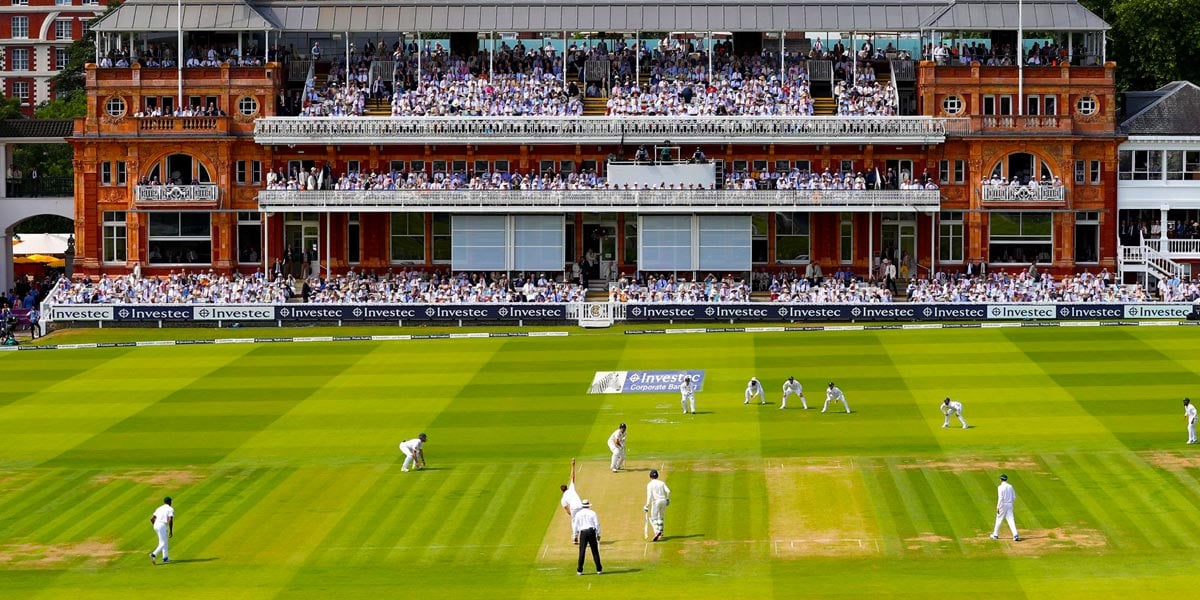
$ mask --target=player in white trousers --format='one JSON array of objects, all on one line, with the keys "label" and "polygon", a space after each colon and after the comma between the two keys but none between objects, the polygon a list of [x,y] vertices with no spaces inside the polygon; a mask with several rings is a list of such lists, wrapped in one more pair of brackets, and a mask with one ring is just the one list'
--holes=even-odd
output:
[{"label": "player in white trousers", "polygon": [[1197,425],[1197,408],[1191,403],[1190,398],[1186,398],[1182,401],[1185,407],[1185,415],[1187,422],[1187,427],[1188,439],[1187,444],[1197,444],[1196,423]]},{"label": "player in white trousers", "polygon": [[150,518],[150,521],[158,539],[158,545],[150,554],[151,562],[155,564],[156,555],[161,555],[163,564],[170,562],[168,548],[169,544],[168,540],[173,536],[173,525],[174,511],[171,497],[165,497],[161,506],[156,509]]},{"label": "player in white trousers", "polygon": [[665,508],[670,504],[670,490],[666,484],[659,479],[659,474],[657,470],[651,470],[649,474],[650,480],[647,486],[647,497],[643,512],[648,512],[650,522],[654,529],[655,533],[652,541],[659,541],[664,535],[664,518]]},{"label": "player in white trousers", "polygon": [[752,399],[756,398],[759,400],[759,404],[765,404],[765,400],[761,384],[756,377],[752,377],[748,383],[745,392],[745,397],[744,404],[749,404]]},{"label": "player in white trousers", "polygon": [[993,532],[990,537],[995,540],[999,540],[999,534],[1002,523],[1006,520],[1012,533],[1014,541],[1020,541],[1020,539],[1013,515],[1013,507],[1016,497],[1015,490],[1008,482],[1008,478],[1006,474],[1001,474],[998,489],[998,496],[995,525]]},{"label": "player in white trousers", "polygon": [[794,376],[789,376],[788,380],[783,383],[783,394],[781,402],[780,409],[787,409],[787,401],[790,396],[795,395],[799,397],[804,409],[808,409],[802,386],[799,382],[794,379]]},{"label": "player in white trousers", "polygon": [[416,438],[400,443],[399,448],[406,457],[402,465],[402,472],[408,472],[415,462],[417,468],[420,469],[424,467],[425,463],[423,452],[423,445],[427,440],[426,433],[422,433]]},{"label": "player in white trousers", "polygon": [[626,423],[621,423],[618,428],[609,437],[607,443],[612,455],[610,467],[614,473],[624,468],[626,453],[626,449],[625,445],[626,439]]},{"label": "player in white trousers", "polygon": [[690,377],[685,377],[679,388],[681,395],[681,403],[684,414],[690,413],[695,414],[695,387],[692,382]]},{"label": "player in white trousers", "polygon": [[830,402],[840,400],[844,407],[845,407],[846,413],[850,413],[851,411],[842,391],[832,382],[830,382],[826,391],[826,398],[821,412],[825,413]]},{"label": "player in white trousers", "polygon": [[574,458],[572,458],[571,465],[571,472],[569,484],[559,486],[562,493],[560,504],[563,508],[570,519],[572,532],[572,539],[573,543],[578,544],[579,540],[578,531],[575,525],[575,516],[582,506],[582,501],[575,487],[576,472],[575,467],[576,463]]},{"label": "player in white trousers", "polygon": [[948,428],[951,416],[956,416],[960,422],[963,429],[967,429],[968,425],[962,416],[963,408],[962,403],[957,401],[953,401],[948,397],[942,402],[941,409],[945,418],[942,428]]}]

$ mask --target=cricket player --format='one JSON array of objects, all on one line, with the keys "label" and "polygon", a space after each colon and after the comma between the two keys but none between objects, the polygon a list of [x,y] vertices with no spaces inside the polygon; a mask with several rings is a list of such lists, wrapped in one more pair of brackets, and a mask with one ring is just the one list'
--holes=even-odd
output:
[{"label": "cricket player", "polygon": [[162,563],[170,563],[168,551],[168,541],[173,535],[173,525],[174,511],[171,497],[165,497],[161,506],[156,509],[150,518],[150,521],[158,539],[158,545],[150,554],[151,564],[156,564],[156,557],[161,551]]},{"label": "cricket player", "polygon": [[851,413],[850,409],[842,391],[836,386],[834,382],[830,382],[826,392],[826,397],[823,408],[821,412],[825,413],[831,401],[840,400],[844,407],[845,407],[846,413]]},{"label": "cricket player", "polygon": [[950,421],[952,415],[957,417],[961,424],[963,429],[967,429],[968,425],[965,421],[962,415],[963,407],[961,402],[953,401],[947,396],[943,402],[941,408],[945,418],[942,428],[948,428]]},{"label": "cricket player", "polygon": [[608,439],[608,446],[612,454],[611,463],[611,469],[614,473],[624,468],[626,453],[626,423],[621,423],[618,429],[613,432]]},{"label": "cricket player", "polygon": [[695,415],[695,387],[692,382],[690,376],[684,378],[683,384],[680,384],[681,402],[684,414],[689,413],[689,404],[691,413]]},{"label": "cricket player", "polygon": [[571,472],[569,484],[559,486],[562,493],[560,504],[568,516],[571,522],[572,534],[572,539],[574,544],[578,544],[579,540],[578,531],[575,527],[575,515],[582,506],[582,501],[575,487],[576,470],[574,457],[571,462]]},{"label": "cricket player", "polygon": [[399,448],[405,455],[405,459],[402,465],[402,472],[408,472],[415,462],[416,468],[420,469],[424,467],[425,463],[423,452],[423,446],[427,439],[426,433],[422,433],[416,438],[400,443]]},{"label": "cricket player", "polygon": [[585,499],[581,503],[581,508],[576,514],[573,520],[573,526],[580,533],[579,552],[577,566],[577,575],[583,575],[583,567],[587,549],[590,547],[598,576],[603,573],[601,561],[598,548],[601,531],[598,517],[591,507],[590,501]]},{"label": "cricket player", "polygon": [[1182,401],[1185,407],[1185,415],[1187,422],[1188,439],[1187,444],[1197,444],[1196,426],[1197,422],[1197,408],[1190,402],[1190,398],[1186,398]]},{"label": "cricket player", "polygon": [[667,485],[659,479],[658,471],[652,469],[649,474],[650,480],[647,486],[647,497],[643,512],[648,512],[650,522],[654,529],[655,533],[652,541],[660,541],[664,532],[664,516],[665,508],[670,504],[670,491]]},{"label": "cricket player", "polygon": [[1007,521],[1009,527],[1012,532],[1014,541],[1021,541],[1015,523],[1013,512],[1013,507],[1016,497],[1014,488],[1007,482],[1008,478],[1006,474],[1001,474],[998,489],[998,498],[994,531],[990,536],[993,540],[999,540],[999,533],[1002,522]]},{"label": "cricket player", "polygon": [[787,406],[787,401],[790,396],[795,395],[799,397],[802,403],[803,409],[808,409],[805,397],[803,393],[802,385],[794,379],[794,376],[789,376],[788,380],[783,383],[783,394],[780,409],[785,409]]},{"label": "cricket player", "polygon": [[765,400],[761,384],[756,377],[752,377],[748,383],[745,393],[745,397],[744,404],[749,404],[753,398],[758,398],[760,404],[765,404]]}]

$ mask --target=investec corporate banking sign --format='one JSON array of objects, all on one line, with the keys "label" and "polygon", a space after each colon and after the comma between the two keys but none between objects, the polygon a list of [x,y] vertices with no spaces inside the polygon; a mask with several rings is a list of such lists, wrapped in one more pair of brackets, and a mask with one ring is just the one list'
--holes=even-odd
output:
[{"label": "investec corporate banking sign", "polygon": [[653,393],[677,393],[685,378],[690,378],[696,392],[702,391],[705,375],[704,370],[674,370],[668,371],[657,370],[653,371],[610,371],[596,372],[592,384],[589,389],[589,394]]}]

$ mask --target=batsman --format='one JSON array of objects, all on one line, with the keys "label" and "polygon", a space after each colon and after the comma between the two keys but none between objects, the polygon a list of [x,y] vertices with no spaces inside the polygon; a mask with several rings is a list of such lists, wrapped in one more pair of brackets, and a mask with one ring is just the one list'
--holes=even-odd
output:
[{"label": "batsman", "polygon": [[405,456],[405,459],[402,466],[402,472],[408,472],[413,465],[418,469],[423,469],[425,466],[425,458],[423,452],[423,446],[427,439],[426,433],[422,433],[416,438],[400,443],[399,448]]},{"label": "batsman", "polygon": [[660,479],[657,469],[649,472],[650,481],[647,486],[647,496],[644,511],[649,513],[649,521],[654,530],[653,542],[661,540],[664,534],[664,518],[665,508],[670,504],[670,488]]}]

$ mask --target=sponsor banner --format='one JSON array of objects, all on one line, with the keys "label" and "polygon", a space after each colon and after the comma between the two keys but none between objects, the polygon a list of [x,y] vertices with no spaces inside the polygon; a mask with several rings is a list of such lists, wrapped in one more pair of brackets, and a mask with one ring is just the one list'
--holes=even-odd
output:
[{"label": "sponsor banner", "polygon": [[588,394],[654,393],[678,393],[680,386],[686,377],[690,377],[697,393],[702,391],[706,372],[702,370],[656,371],[608,371],[596,372]]},{"label": "sponsor banner", "polygon": [[998,304],[987,306],[987,319],[1012,320],[1045,319],[1056,319],[1055,305],[1025,304]]},{"label": "sponsor banner", "polygon": [[1132,304],[1124,306],[1124,318],[1131,319],[1173,319],[1184,320],[1194,313],[1195,306],[1190,304]]},{"label": "sponsor banner", "polygon": [[188,305],[164,305],[119,305],[115,307],[114,316],[116,321],[194,321],[194,306]]},{"label": "sponsor banner", "polygon": [[53,305],[43,311],[46,320],[51,321],[110,321],[114,319],[114,306],[110,305]]},{"label": "sponsor banner", "polygon": [[211,306],[198,306],[194,308],[193,321],[222,321],[226,320],[233,321],[269,321],[275,319],[275,306],[253,305],[213,305]]}]

